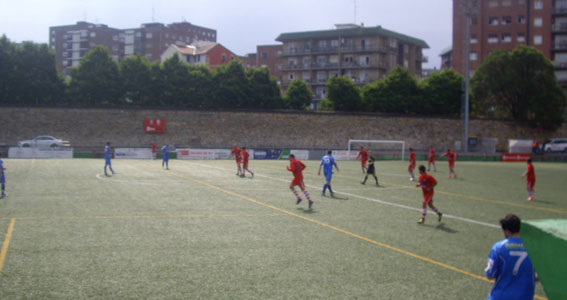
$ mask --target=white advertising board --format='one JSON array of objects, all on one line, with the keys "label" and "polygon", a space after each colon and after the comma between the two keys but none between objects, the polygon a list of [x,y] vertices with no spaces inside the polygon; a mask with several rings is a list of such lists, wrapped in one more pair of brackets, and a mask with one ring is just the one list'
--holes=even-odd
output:
[{"label": "white advertising board", "polygon": [[8,158],[73,158],[73,148],[41,148],[19,147],[10,147],[8,153]]},{"label": "white advertising board", "polygon": [[510,139],[509,142],[509,153],[531,153],[532,151],[532,146],[533,140],[524,140]]},{"label": "white advertising board", "polygon": [[291,149],[290,152],[292,154],[294,154],[295,158],[301,160],[308,160],[309,158],[309,150],[295,150]]},{"label": "white advertising board", "polygon": [[226,149],[205,149],[183,148],[183,149],[179,148],[176,150],[177,154],[177,159],[192,160],[204,160],[225,159],[230,159],[230,155],[231,151]]},{"label": "white advertising board", "polygon": [[343,150],[337,151],[339,150],[335,150],[331,152],[333,153],[332,154],[335,159],[340,161],[355,160],[358,151],[353,151]]},{"label": "white advertising board", "polygon": [[151,148],[115,148],[114,153],[114,158],[117,159],[152,159],[152,153]]}]

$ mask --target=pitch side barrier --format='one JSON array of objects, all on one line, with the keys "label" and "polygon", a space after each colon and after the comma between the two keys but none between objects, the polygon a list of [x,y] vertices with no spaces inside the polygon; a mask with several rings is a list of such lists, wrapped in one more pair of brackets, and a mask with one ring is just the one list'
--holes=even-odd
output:
[{"label": "pitch side barrier", "polygon": [[73,148],[67,147],[40,148],[30,147],[9,147],[8,152],[8,158],[15,158],[30,159],[35,158],[39,159],[56,158],[62,159],[73,158]]}]

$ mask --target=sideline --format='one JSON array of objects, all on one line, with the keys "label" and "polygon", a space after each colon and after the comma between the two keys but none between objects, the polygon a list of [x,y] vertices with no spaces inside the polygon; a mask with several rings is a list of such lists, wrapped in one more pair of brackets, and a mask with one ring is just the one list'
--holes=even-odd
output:
[{"label": "sideline", "polygon": [[2,271],[4,263],[7,253],[10,242],[15,224],[16,218],[11,218],[11,219],[6,236],[0,252],[0,273],[2,273]]}]

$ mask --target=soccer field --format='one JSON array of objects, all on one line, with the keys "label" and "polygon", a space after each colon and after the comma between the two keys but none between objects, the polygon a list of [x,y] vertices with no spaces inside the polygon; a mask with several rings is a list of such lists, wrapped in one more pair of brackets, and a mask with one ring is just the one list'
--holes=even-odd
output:
[{"label": "soccer field", "polygon": [[[162,170],[161,161],[139,160],[113,160],[114,177],[103,176],[104,159],[45,160],[5,159],[8,198],[0,200],[0,240],[2,247],[0,258],[0,299],[127,299],[485,299],[493,285],[484,278],[484,269],[491,245],[504,238],[497,221],[507,213],[514,213],[524,220],[567,217],[567,164],[534,163],[537,177],[535,201],[526,202],[525,180],[521,178],[526,163],[456,162],[457,179],[447,179],[447,162],[437,162],[438,171],[432,173],[438,181],[434,203],[445,214],[441,223],[431,210],[424,225],[417,225],[421,212],[422,191],[408,180],[407,161],[377,161],[376,166],[381,186],[376,188],[371,177],[363,187],[359,161],[338,162],[340,170],[332,179],[336,198],[320,196],[324,178],[317,175],[319,161],[306,161],[305,182],[314,202],[313,209],[308,210],[306,201],[296,206],[294,196],[288,188],[292,173],[286,171],[287,161],[250,161],[250,169],[257,173],[253,178],[237,178],[234,161],[170,161],[170,170]],[[536,299],[546,299],[542,287],[538,282]]]}]

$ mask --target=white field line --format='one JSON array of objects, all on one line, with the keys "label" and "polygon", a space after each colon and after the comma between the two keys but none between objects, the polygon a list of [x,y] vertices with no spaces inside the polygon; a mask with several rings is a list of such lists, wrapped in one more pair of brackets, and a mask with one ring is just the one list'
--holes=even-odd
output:
[{"label": "white field line", "polygon": [[[399,208],[421,212],[423,210],[420,208],[412,207],[400,204],[394,203],[372,198],[335,190],[335,193],[344,195],[369,201]],[[443,214],[443,217],[446,218],[458,220],[466,222],[473,224],[481,225],[493,228],[500,229],[500,226],[493,224],[488,223],[467,218],[460,217],[447,214]],[[269,179],[274,180],[285,182],[289,182],[291,180],[272,177],[255,173],[255,177],[261,177]],[[208,165],[191,162],[193,164],[226,171],[230,171],[224,168]],[[319,189],[321,187],[310,185],[305,185],[311,188]]]}]

